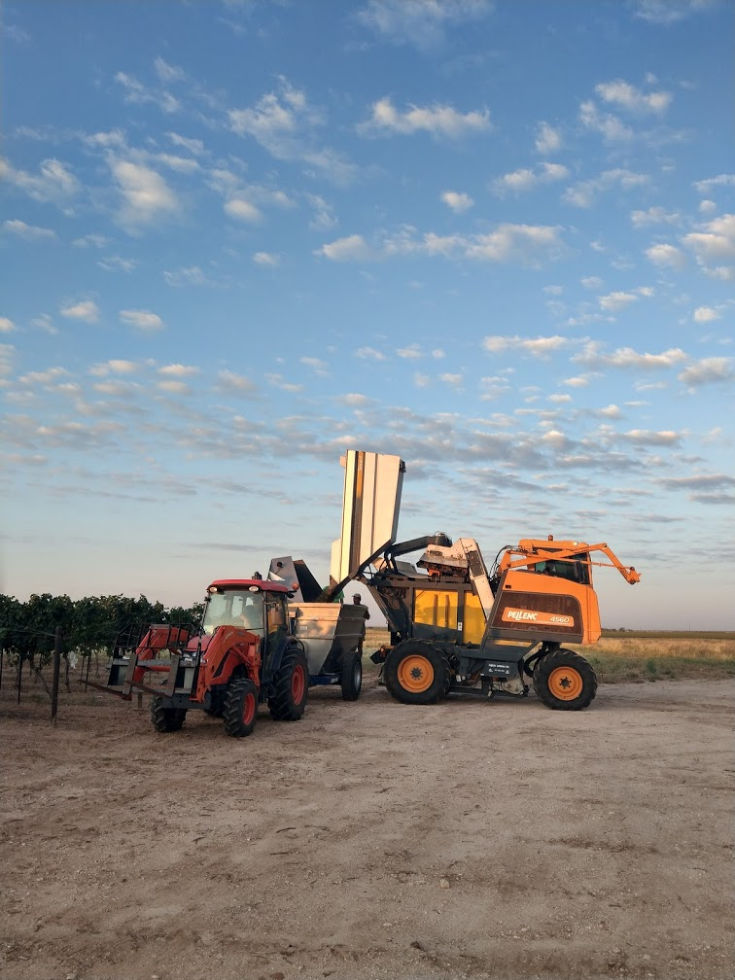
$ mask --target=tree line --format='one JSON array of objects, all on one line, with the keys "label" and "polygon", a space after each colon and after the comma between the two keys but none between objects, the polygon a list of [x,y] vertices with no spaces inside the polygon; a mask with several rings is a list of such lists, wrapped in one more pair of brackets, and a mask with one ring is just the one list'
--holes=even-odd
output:
[{"label": "tree line", "polygon": [[136,599],[119,595],[82,598],[74,601],[68,596],[33,595],[25,602],[0,594],[0,648],[39,669],[51,658],[57,633],[60,628],[65,656],[73,651],[82,658],[103,655],[134,648],[149,624],[156,623],[184,626],[198,624],[202,613],[202,604],[196,604],[189,608],[179,607],[167,608],[160,602],[151,603],[144,595]]}]

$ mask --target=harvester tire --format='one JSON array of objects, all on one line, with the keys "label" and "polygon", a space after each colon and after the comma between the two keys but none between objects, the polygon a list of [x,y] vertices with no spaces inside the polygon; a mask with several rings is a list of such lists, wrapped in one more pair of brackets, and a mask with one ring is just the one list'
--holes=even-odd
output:
[{"label": "harvester tire", "polygon": [[256,686],[250,678],[243,676],[237,676],[230,681],[225,697],[223,715],[225,734],[234,737],[244,737],[250,735],[255,725],[257,713],[258,699],[258,691]]},{"label": "harvester tire", "polygon": [[291,648],[284,652],[282,663],[274,682],[274,692],[268,703],[271,715],[275,720],[292,721],[299,720],[303,715],[307,701],[309,680],[308,667],[305,655],[298,648]]},{"label": "harvester tire", "polygon": [[596,696],[597,680],[594,670],[587,660],[571,650],[561,648],[544,656],[535,664],[533,672],[533,686],[536,694],[542,702],[552,709],[572,711],[586,708]]},{"label": "harvester tire", "polygon": [[186,718],[187,710],[167,707],[164,697],[154,696],[151,703],[151,721],[154,728],[157,732],[164,733],[169,733],[177,731],[181,729]]},{"label": "harvester tire", "polygon": [[360,695],[362,684],[362,665],[361,654],[357,651],[343,654],[340,680],[342,699],[346,701],[354,701],[358,699]]},{"label": "harvester tire", "polygon": [[386,660],[383,674],[387,690],[395,699],[407,704],[427,704],[436,702],[448,694],[450,679],[450,665],[448,656],[445,650],[431,643],[414,640],[406,640],[392,649]]}]

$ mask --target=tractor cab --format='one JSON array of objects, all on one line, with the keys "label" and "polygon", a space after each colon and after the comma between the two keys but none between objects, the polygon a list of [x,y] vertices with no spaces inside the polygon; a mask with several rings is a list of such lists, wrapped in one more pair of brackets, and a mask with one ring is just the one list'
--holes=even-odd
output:
[{"label": "tractor cab", "polygon": [[265,580],[254,579],[250,580],[218,580],[208,586],[202,623],[202,633],[210,637],[219,627],[230,626],[247,630],[257,636],[264,637],[286,627],[288,622],[287,603],[289,592],[285,586]]}]

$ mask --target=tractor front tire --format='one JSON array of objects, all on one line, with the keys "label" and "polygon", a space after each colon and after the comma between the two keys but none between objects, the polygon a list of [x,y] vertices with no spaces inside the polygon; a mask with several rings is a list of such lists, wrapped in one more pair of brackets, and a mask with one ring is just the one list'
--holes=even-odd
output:
[{"label": "tractor front tire", "polygon": [[533,686],[536,694],[543,703],[552,709],[572,711],[585,709],[595,697],[597,688],[597,679],[593,668],[585,658],[568,649],[561,648],[542,657],[535,665],[533,671]]},{"label": "tractor front tire", "polygon": [[257,713],[258,699],[258,691],[256,686],[250,678],[243,676],[237,676],[231,680],[228,686],[222,713],[225,732],[229,736],[241,738],[250,735],[255,725]]},{"label": "tractor front tire", "polygon": [[359,651],[355,651],[343,654],[340,680],[342,699],[346,701],[355,701],[359,698],[361,691],[363,673],[361,655]]},{"label": "tractor front tire", "polygon": [[151,721],[155,730],[160,733],[171,733],[180,730],[184,723],[187,713],[186,709],[179,709],[166,706],[166,700],[162,697],[158,696],[154,696],[151,703]]},{"label": "tractor front tire", "polygon": [[298,648],[291,648],[284,652],[282,663],[274,682],[274,694],[268,701],[271,716],[276,720],[289,721],[299,720],[303,715],[307,701],[309,676],[307,663],[305,655]]},{"label": "tractor front tire", "polygon": [[392,649],[386,660],[383,673],[386,689],[395,699],[407,704],[425,704],[434,703],[448,694],[450,679],[450,665],[448,656],[444,649],[431,643],[414,640],[406,640]]}]

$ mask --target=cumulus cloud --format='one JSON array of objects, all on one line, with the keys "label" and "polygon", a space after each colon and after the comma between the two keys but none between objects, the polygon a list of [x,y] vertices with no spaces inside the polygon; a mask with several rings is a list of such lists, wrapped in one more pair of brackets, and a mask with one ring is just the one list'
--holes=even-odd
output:
[{"label": "cumulus cloud", "polygon": [[303,356],[298,360],[304,365],[314,371],[314,373],[321,377],[327,376],[328,374],[327,364],[319,358],[311,356]]},{"label": "cumulus cloud", "polygon": [[655,224],[676,224],[680,221],[680,216],[678,212],[666,212],[663,207],[654,206],[645,210],[634,210],[631,214],[631,221],[634,227],[644,227]]},{"label": "cumulus cloud", "polygon": [[620,291],[616,291],[603,296],[599,297],[598,301],[601,308],[610,312],[617,312],[637,301],[638,297],[635,293]]},{"label": "cumulus cloud", "polygon": [[622,438],[632,443],[640,445],[663,446],[670,446],[680,444],[683,435],[672,430],[655,431],[640,429],[634,429],[622,434]]},{"label": "cumulus cloud", "polygon": [[609,354],[605,352],[602,344],[597,341],[587,341],[583,351],[573,356],[572,360],[595,369],[607,367],[630,369],[664,369],[673,367],[687,359],[685,352],[678,348],[672,348],[657,354],[641,353],[630,347],[619,348]]},{"label": "cumulus cloud", "polygon": [[96,323],[99,319],[99,309],[96,303],[92,300],[86,300],[67,305],[60,309],[60,313],[64,318],[79,320],[89,323]]},{"label": "cumulus cloud", "polygon": [[589,100],[582,103],[580,107],[579,118],[584,127],[601,135],[605,142],[612,143],[624,142],[632,139],[634,134],[632,129],[626,125],[616,116],[610,113],[601,112],[598,106],[593,101]]},{"label": "cumulus cloud", "polygon": [[13,332],[17,329],[14,323],[9,317],[0,316],[0,333],[8,333]]},{"label": "cumulus cloud", "polygon": [[702,231],[690,233],[684,237],[683,243],[694,252],[697,262],[706,274],[718,279],[730,281],[735,280],[735,214],[725,214],[704,225]]},{"label": "cumulus cloud", "polygon": [[713,4],[714,0],[636,0],[635,16],[651,23],[666,25],[676,22],[705,9]]},{"label": "cumulus cloud", "polygon": [[693,320],[698,323],[704,323],[713,321],[721,318],[721,313],[716,309],[707,306],[703,306],[695,309],[693,313]]},{"label": "cumulus cloud", "polygon": [[51,240],[57,237],[54,230],[38,226],[30,225],[19,219],[10,219],[3,222],[2,229],[7,233],[14,235],[27,241]]},{"label": "cumulus cloud", "polygon": [[617,168],[602,172],[597,178],[580,182],[567,189],[562,197],[565,202],[578,207],[588,208],[594,204],[599,194],[616,189],[627,191],[639,188],[649,183],[649,176],[634,172],[624,168]]},{"label": "cumulus cloud", "polygon": [[422,50],[431,49],[442,42],[446,29],[452,25],[479,19],[487,15],[493,9],[490,0],[370,0],[357,14],[358,21],[385,39],[395,44],[411,44]]},{"label": "cumulus cloud", "polygon": [[474,205],[474,201],[468,194],[454,191],[446,191],[441,194],[441,199],[454,213],[462,213],[468,210]]},{"label": "cumulus cloud", "polygon": [[48,202],[63,206],[78,192],[79,184],[76,178],[62,162],[54,158],[44,159],[40,165],[38,174],[33,174],[13,168],[6,160],[0,158],[0,180],[4,180],[13,185],[35,200],[44,203]]},{"label": "cumulus cloud", "polygon": [[716,383],[732,380],[735,376],[732,359],[725,357],[708,357],[688,365],[678,376],[679,380],[690,387],[696,387],[703,384]]},{"label": "cumulus cloud", "polygon": [[374,257],[373,252],[360,234],[353,234],[323,245],[320,249],[316,250],[315,254],[324,256],[332,261],[365,261]]},{"label": "cumulus cloud", "polygon": [[450,106],[437,104],[427,107],[411,106],[402,112],[395,108],[389,96],[375,102],[372,107],[370,119],[358,128],[362,133],[395,133],[407,135],[419,132],[427,132],[433,136],[455,139],[471,134],[486,131],[490,128],[490,117],[487,109],[462,113]]},{"label": "cumulus cloud", "polygon": [[547,122],[543,121],[538,124],[535,142],[535,148],[537,152],[543,155],[548,155],[558,152],[562,146],[562,139],[559,129],[553,127]]},{"label": "cumulus cloud", "polygon": [[225,202],[224,209],[225,213],[231,217],[249,223],[258,223],[262,218],[262,214],[257,207],[250,202],[241,198],[234,198]]},{"label": "cumulus cloud", "polygon": [[218,373],[217,380],[217,387],[222,390],[242,395],[249,395],[253,393],[257,390],[257,386],[250,378],[238,374],[229,370],[223,370]]},{"label": "cumulus cloud", "polygon": [[[129,104],[154,104],[165,113],[170,114],[178,111],[181,107],[179,101],[166,90],[156,90],[148,88],[135,77],[119,70],[115,76],[115,80],[122,88],[124,93],[123,97],[125,102]],[[161,64],[165,64],[161,58]]]},{"label": "cumulus cloud", "polygon": [[604,102],[611,103],[634,113],[654,113],[661,114],[667,109],[672,99],[671,93],[661,91],[644,93],[628,82],[619,79],[612,81],[598,84],[595,89],[598,95]]},{"label": "cumulus cloud", "polygon": [[560,164],[545,162],[535,169],[524,168],[508,173],[496,179],[493,183],[493,187],[496,193],[501,194],[508,191],[521,192],[532,190],[540,184],[545,184],[555,181],[566,179],[569,175],[568,168]]},{"label": "cumulus cloud", "polygon": [[490,353],[500,353],[510,350],[522,350],[535,357],[545,357],[558,350],[570,345],[570,339],[558,335],[532,338],[524,338],[517,335],[513,336],[491,335],[484,338],[481,346]]},{"label": "cumulus cloud", "polygon": [[159,367],[158,372],[161,376],[177,378],[192,377],[200,373],[200,368],[192,365],[186,365],[179,363],[173,363]]},{"label": "cumulus cloud", "polygon": [[280,263],[280,258],[278,254],[261,251],[254,253],[253,262],[257,265],[272,267],[277,267]]},{"label": "cumulus cloud", "polygon": [[652,246],[647,249],[645,254],[649,260],[655,265],[659,267],[680,268],[685,264],[685,255],[676,247],[667,243],[661,243]]},{"label": "cumulus cloud", "polygon": [[386,361],[386,355],[382,352],[374,348],[367,346],[363,346],[356,350],[355,354],[358,358],[366,360],[382,361]]},{"label": "cumulus cloud", "polygon": [[124,203],[119,216],[124,223],[137,226],[151,223],[165,216],[176,213],[180,207],[177,197],[160,174],[148,167],[130,160],[114,159],[110,162],[111,169]]},{"label": "cumulus cloud", "polygon": [[715,189],[722,187],[728,188],[735,187],[735,174],[721,174],[714,177],[695,182],[694,186],[700,194],[708,196],[712,195]]},{"label": "cumulus cloud", "polygon": [[141,310],[121,310],[119,314],[119,318],[122,323],[144,331],[156,331],[164,328],[164,323],[160,316],[149,311]]}]

